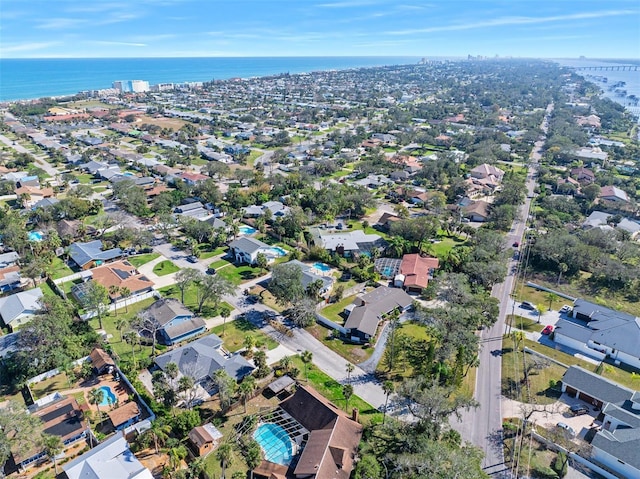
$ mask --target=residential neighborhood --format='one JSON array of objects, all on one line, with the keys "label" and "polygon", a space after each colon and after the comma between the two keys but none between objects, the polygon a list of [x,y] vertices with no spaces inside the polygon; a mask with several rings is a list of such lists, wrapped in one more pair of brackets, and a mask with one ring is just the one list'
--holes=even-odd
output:
[{"label": "residential neighborhood", "polygon": [[[6,477],[111,478],[319,478],[434,477],[454,463],[470,478],[509,472],[515,477],[564,477],[565,473],[637,478],[640,312],[640,228],[637,123],[574,71],[543,60],[466,60],[148,86],[147,80],[114,80],[114,88],[86,91],[75,96],[0,104],[0,320],[1,429],[7,432]],[[415,472],[424,456],[408,447],[418,435],[433,451],[433,472]],[[486,447],[487,437],[501,437],[494,449]]]}]

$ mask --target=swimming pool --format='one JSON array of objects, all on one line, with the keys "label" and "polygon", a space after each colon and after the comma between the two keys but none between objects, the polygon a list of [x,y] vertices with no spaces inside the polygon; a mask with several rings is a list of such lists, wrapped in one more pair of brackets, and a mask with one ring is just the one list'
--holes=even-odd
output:
[{"label": "swimming pool", "polygon": [[115,394],[113,392],[109,386],[101,386],[99,389],[103,391],[103,400],[98,404],[101,406],[107,406],[115,404],[117,399]]},{"label": "swimming pool", "polygon": [[267,461],[283,465],[289,465],[293,456],[293,447],[291,439],[285,430],[279,425],[272,423],[262,423],[256,430],[253,435],[254,439],[258,442],[264,453]]},{"label": "swimming pool", "polygon": [[274,253],[272,254],[279,257],[284,256],[287,254],[287,251],[280,247],[276,246],[275,247],[271,247],[270,250]]},{"label": "swimming pool", "polygon": [[249,226],[240,226],[239,229],[239,233],[243,235],[250,235],[256,233],[257,230],[256,229]]},{"label": "swimming pool", "polygon": [[317,262],[312,265],[314,268],[319,270],[323,272],[327,272],[330,271],[331,267],[329,265],[319,262]]},{"label": "swimming pool", "polygon": [[39,231],[32,231],[28,233],[28,240],[30,241],[39,242],[43,240],[43,233]]}]

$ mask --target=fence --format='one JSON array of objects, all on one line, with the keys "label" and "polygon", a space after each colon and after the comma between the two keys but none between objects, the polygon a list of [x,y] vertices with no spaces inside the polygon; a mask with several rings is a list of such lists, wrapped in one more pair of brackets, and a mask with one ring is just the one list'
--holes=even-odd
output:
[{"label": "fence", "polygon": [[347,334],[347,330],[343,327],[323,316],[318,312],[317,311],[315,315],[317,321],[331,329],[336,330],[343,334]]},{"label": "fence", "polygon": [[[115,302],[110,304],[107,310],[114,313],[116,309],[128,306],[152,297],[159,298],[161,297],[159,291],[153,290],[148,292],[133,296],[128,297]],[[97,316],[97,313],[94,311],[90,311],[86,313],[79,316],[82,320],[86,320],[91,319]]]},{"label": "fence", "polygon": [[[60,374],[60,370],[56,368],[36,376],[27,380],[27,385],[29,385],[45,380]],[[82,364],[88,360],[89,360],[89,355],[72,362],[72,366],[77,366]]]},{"label": "fence", "polygon": [[51,288],[54,292],[55,293],[65,300],[67,300],[68,299],[66,294],[58,285],[55,281],[55,280],[50,279],[52,278],[48,276],[47,275],[46,282]]},{"label": "fence", "polygon": [[567,299],[571,301],[575,301],[577,298],[571,296],[543,286],[538,285],[532,282],[528,282],[527,281],[526,286],[539,290],[552,293],[560,297]]}]

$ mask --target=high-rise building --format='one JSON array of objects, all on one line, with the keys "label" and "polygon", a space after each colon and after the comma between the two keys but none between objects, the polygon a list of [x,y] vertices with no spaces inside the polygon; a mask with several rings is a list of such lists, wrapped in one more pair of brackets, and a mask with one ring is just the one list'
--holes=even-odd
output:
[{"label": "high-rise building", "polygon": [[148,81],[140,80],[120,80],[112,82],[113,87],[121,93],[136,93],[149,91],[149,85]]}]

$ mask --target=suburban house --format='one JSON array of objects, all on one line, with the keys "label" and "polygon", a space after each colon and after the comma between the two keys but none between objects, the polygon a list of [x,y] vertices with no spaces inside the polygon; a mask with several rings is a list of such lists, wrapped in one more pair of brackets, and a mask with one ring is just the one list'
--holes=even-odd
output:
[{"label": "suburban house", "polygon": [[479,222],[484,222],[488,220],[489,214],[489,210],[490,204],[485,201],[479,200],[474,202],[467,206],[462,208],[462,216],[469,219],[470,221]]},{"label": "suburban house", "polygon": [[22,281],[20,273],[20,266],[18,265],[9,266],[0,268],[0,293],[8,292],[18,288],[22,286]]},{"label": "suburban house", "polygon": [[608,152],[603,152],[601,148],[597,147],[581,147],[573,151],[574,155],[580,158],[591,160],[599,160],[603,162],[603,163],[607,161],[608,157]]},{"label": "suburban house", "polygon": [[[42,433],[60,437],[65,448],[85,438],[89,432],[89,426],[78,403],[73,396],[63,396],[58,393],[53,393],[35,402],[36,403],[28,408],[30,413],[42,420]],[[43,450],[35,447],[28,449],[12,450],[12,454],[17,467],[22,470],[49,459]]]},{"label": "suburban house", "polygon": [[302,274],[301,283],[305,291],[309,284],[315,281],[322,281],[322,286],[319,292],[319,296],[325,296],[331,289],[334,279],[331,275],[325,274],[313,265],[303,263],[297,260],[291,260],[285,264],[298,266],[301,270]]},{"label": "suburban house", "polygon": [[381,216],[377,223],[376,227],[385,231],[389,231],[393,223],[403,219],[392,213],[384,212]]},{"label": "suburban house", "polygon": [[254,366],[238,354],[229,354],[222,350],[222,340],[215,333],[196,340],[156,357],[155,362],[158,367],[163,370],[169,362],[177,364],[180,374],[191,376],[194,380],[202,385],[205,390],[209,391],[213,388],[211,381],[216,371],[224,369],[231,378],[240,381],[254,370]]},{"label": "suburban house", "polygon": [[117,431],[119,431],[138,422],[141,417],[141,411],[136,401],[130,401],[114,409],[107,411],[107,415],[113,427]]},{"label": "suburban house", "polygon": [[24,208],[31,208],[37,203],[41,201],[46,198],[51,198],[54,196],[54,192],[52,188],[41,188],[37,186],[23,186],[15,189],[15,193],[21,201]]},{"label": "suburban house", "polygon": [[120,248],[114,248],[103,251],[103,244],[101,240],[96,240],[88,242],[78,242],[72,243],[69,247],[69,256],[81,269],[85,270],[122,257],[123,253]]},{"label": "suburban house", "polygon": [[105,374],[109,374],[114,370],[116,366],[114,361],[112,357],[102,349],[97,347],[92,350],[89,357],[94,370],[98,375]]},{"label": "suburban house", "polygon": [[383,317],[396,310],[400,312],[405,312],[411,307],[413,300],[406,292],[400,289],[381,286],[359,297],[356,297],[352,303],[344,309],[344,313],[348,315],[344,327],[347,331],[346,335],[348,340],[358,343],[365,343],[372,339],[375,335],[378,326]]},{"label": "suburban house", "polygon": [[40,301],[44,295],[40,288],[34,288],[34,289],[23,291],[4,297],[0,298],[0,316],[7,327],[12,331],[16,328],[23,325],[31,320],[34,315],[41,309],[41,305]]},{"label": "suburban house", "polygon": [[[284,418],[287,427],[295,427],[302,434],[299,445],[302,449],[297,462],[289,465],[282,465],[263,460],[259,466],[251,472],[255,476],[266,478],[277,478],[292,477],[298,479],[348,479],[353,470],[359,442],[362,436],[363,426],[321,395],[311,387],[299,385],[294,394],[280,403],[277,413]],[[358,416],[355,410],[353,416]]]},{"label": "suburban house", "polygon": [[17,264],[20,258],[19,254],[15,251],[11,251],[6,253],[0,254],[0,267],[4,268],[7,267],[12,266]]},{"label": "suburban house", "polygon": [[[582,229],[598,228],[606,230],[613,230],[614,227],[609,224],[612,218],[612,214],[600,211],[593,211],[582,224]],[[616,229],[620,229],[629,233],[632,239],[636,239],[640,232],[640,222],[635,221],[627,218],[622,218],[615,226]]]},{"label": "suburban house", "polygon": [[310,232],[313,239],[314,244],[323,248],[329,251],[334,252],[342,256],[348,257],[355,253],[368,253],[374,249],[383,250],[387,244],[385,240],[380,236],[376,234],[367,234],[362,230],[358,230],[346,232],[326,233],[317,228],[310,228]]},{"label": "suburban house", "polygon": [[205,425],[195,427],[189,432],[188,436],[189,444],[197,457],[204,457],[217,448],[223,435],[214,425],[210,423],[203,424]]},{"label": "suburban house", "polygon": [[561,319],[557,322],[554,332],[554,339],[557,343],[571,347],[586,355],[600,359],[607,357],[618,363],[623,363],[640,369],[639,345],[640,341],[640,319],[630,314],[610,309],[581,299],[576,299],[571,314],[573,320]]},{"label": "suburban house", "polygon": [[157,301],[150,306],[145,310],[144,315],[155,323],[159,328],[158,333],[160,340],[163,344],[172,345],[179,342],[200,334],[205,331],[206,326],[202,318],[197,317],[178,300],[170,298],[165,298]]},{"label": "suburban house", "polygon": [[483,163],[470,170],[471,177],[479,179],[488,179],[495,180],[499,183],[501,182],[504,176],[505,172],[501,169],[487,163]]},{"label": "suburban house", "polygon": [[205,208],[203,204],[199,201],[196,201],[189,203],[178,206],[174,209],[174,215],[182,217],[201,218],[209,216],[209,212]]},{"label": "suburban house", "polygon": [[[126,298],[123,295],[123,288],[129,291],[129,296],[136,296],[153,290],[154,283],[144,275],[139,273],[135,267],[125,260],[121,260],[94,268],[84,274],[86,281],[75,285],[71,288],[71,293],[78,301],[82,302],[90,280],[103,286],[107,289],[111,301],[115,302]],[[114,292],[110,290],[116,288]]]},{"label": "suburban house", "polygon": [[187,184],[191,186],[195,186],[200,182],[205,181],[210,178],[208,176],[198,173],[185,172],[178,175],[177,176],[183,180]]},{"label": "suburban house", "polygon": [[400,265],[399,272],[394,279],[394,286],[403,288],[408,292],[413,292],[420,293],[423,289],[427,287],[429,279],[433,278],[433,272],[439,267],[439,262],[437,258],[419,256],[419,254],[405,254]]},{"label": "suburban house", "polygon": [[601,188],[599,199],[604,200],[620,203],[629,203],[630,201],[629,197],[625,191],[615,186],[609,185]]},{"label": "suburban house", "polygon": [[591,459],[603,465],[624,477],[632,479],[640,479],[640,410],[640,392],[624,387],[597,374],[588,371],[578,366],[571,366],[564,375],[562,381],[562,391],[586,402],[601,411],[596,421],[603,423],[591,441]]},{"label": "suburban house", "polygon": [[284,216],[289,213],[289,207],[285,206],[282,202],[276,201],[269,201],[259,205],[252,205],[242,208],[244,217],[248,217],[253,218],[263,216],[268,210],[273,218],[278,217]]},{"label": "suburban house", "polygon": [[118,432],[111,437],[70,462],[61,466],[68,479],[111,479],[115,477],[122,479],[152,479],[153,477],[150,471],[142,465],[130,450],[129,445],[122,432]]},{"label": "suburban house", "polygon": [[576,179],[579,183],[584,184],[589,184],[594,182],[596,178],[592,170],[584,167],[579,167],[571,169],[570,173],[571,177]]},{"label": "suburban house", "polygon": [[58,221],[56,225],[56,229],[60,237],[61,238],[70,241],[86,233],[87,234],[92,235],[96,233],[96,228],[90,225],[86,225],[82,224],[79,220],[69,220],[63,219]]},{"label": "suburban house", "polygon": [[252,265],[256,263],[258,254],[262,253],[266,255],[268,259],[273,258],[272,247],[254,238],[248,237],[240,237],[229,243],[230,252],[233,257],[235,262],[240,263],[244,263]]}]

